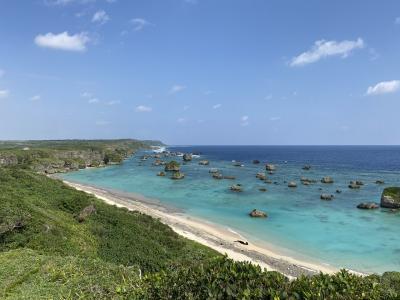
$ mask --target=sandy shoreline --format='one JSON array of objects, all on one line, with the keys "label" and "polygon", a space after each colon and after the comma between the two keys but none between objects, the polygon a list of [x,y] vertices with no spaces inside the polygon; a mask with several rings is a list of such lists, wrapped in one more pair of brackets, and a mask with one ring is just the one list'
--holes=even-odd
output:
[{"label": "sandy shoreline", "polygon": [[[307,275],[312,275],[320,272],[329,273],[333,273],[339,270],[329,266],[302,261],[280,254],[275,250],[268,249],[265,245],[260,246],[251,242],[247,245],[242,245],[235,240],[248,240],[239,234],[227,228],[199,219],[189,216],[176,210],[171,209],[160,204],[156,201],[138,195],[111,190],[74,182],[61,180],[66,184],[77,189],[93,195],[111,205],[139,211],[143,213],[159,219],[163,223],[169,226],[180,235],[209,247],[237,261],[249,261],[269,270],[274,270],[282,273],[291,278],[297,277],[302,274]],[[51,177],[59,179],[56,175]]]}]

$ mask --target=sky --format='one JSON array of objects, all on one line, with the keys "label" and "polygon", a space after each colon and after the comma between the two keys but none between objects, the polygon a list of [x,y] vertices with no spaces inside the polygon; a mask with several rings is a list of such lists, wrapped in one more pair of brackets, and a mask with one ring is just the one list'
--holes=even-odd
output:
[{"label": "sky", "polygon": [[334,1],[306,0],[28,0],[0,0],[0,139],[15,140],[27,139],[120,138],[157,139],[171,145],[238,145],[317,145],[400,144],[400,0],[338,0]]}]

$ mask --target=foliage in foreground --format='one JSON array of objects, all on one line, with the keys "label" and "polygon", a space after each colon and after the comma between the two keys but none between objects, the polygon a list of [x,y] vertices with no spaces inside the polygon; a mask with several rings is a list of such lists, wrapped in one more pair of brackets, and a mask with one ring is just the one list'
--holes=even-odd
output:
[{"label": "foliage in foreground", "polygon": [[310,277],[302,276],[295,280],[290,281],[280,273],[263,271],[260,267],[247,263],[235,262],[224,257],[214,259],[195,267],[182,267],[153,275],[147,276],[143,281],[141,289],[143,299],[249,299],[316,299],[320,300],[333,299],[351,300],[356,299],[372,300],[385,299],[400,299],[400,274],[396,272],[386,273],[382,276],[373,275],[365,277],[361,277],[343,270],[334,275],[321,274]]}]

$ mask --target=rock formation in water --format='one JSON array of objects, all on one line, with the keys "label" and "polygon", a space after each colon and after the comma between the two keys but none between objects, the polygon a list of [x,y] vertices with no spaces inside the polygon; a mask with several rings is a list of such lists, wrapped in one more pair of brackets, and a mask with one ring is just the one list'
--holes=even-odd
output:
[{"label": "rock formation in water", "polygon": [[178,172],[180,169],[180,164],[178,162],[174,161],[169,161],[171,162],[166,163],[165,167],[165,171],[174,172]]},{"label": "rock formation in water", "polygon": [[379,205],[377,203],[371,202],[363,202],[365,203],[361,203],[357,205],[357,208],[362,209],[375,209],[379,208]]},{"label": "rock formation in water", "polygon": [[380,206],[384,208],[399,209],[400,209],[400,187],[387,187],[389,188],[385,188],[382,194],[381,199]]},{"label": "rock formation in water", "polygon": [[259,218],[265,218],[267,217],[267,213],[264,212],[260,210],[254,209],[248,214],[252,217]]},{"label": "rock formation in water", "polygon": [[322,178],[321,181],[323,183],[327,184],[331,184],[335,181],[329,176],[326,176]]}]

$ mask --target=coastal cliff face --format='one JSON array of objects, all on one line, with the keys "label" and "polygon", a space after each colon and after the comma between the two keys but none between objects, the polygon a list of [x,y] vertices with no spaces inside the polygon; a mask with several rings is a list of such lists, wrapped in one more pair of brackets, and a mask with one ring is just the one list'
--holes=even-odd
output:
[{"label": "coastal cliff face", "polygon": [[11,142],[0,144],[0,166],[7,166],[20,165],[33,170],[38,173],[47,174],[59,173],[81,169],[88,167],[100,167],[113,164],[119,164],[125,159],[132,155],[140,148],[147,148],[157,142],[149,143],[133,140],[104,140],[98,141],[59,141],[53,142],[52,147],[46,146],[52,141],[18,142]]}]

